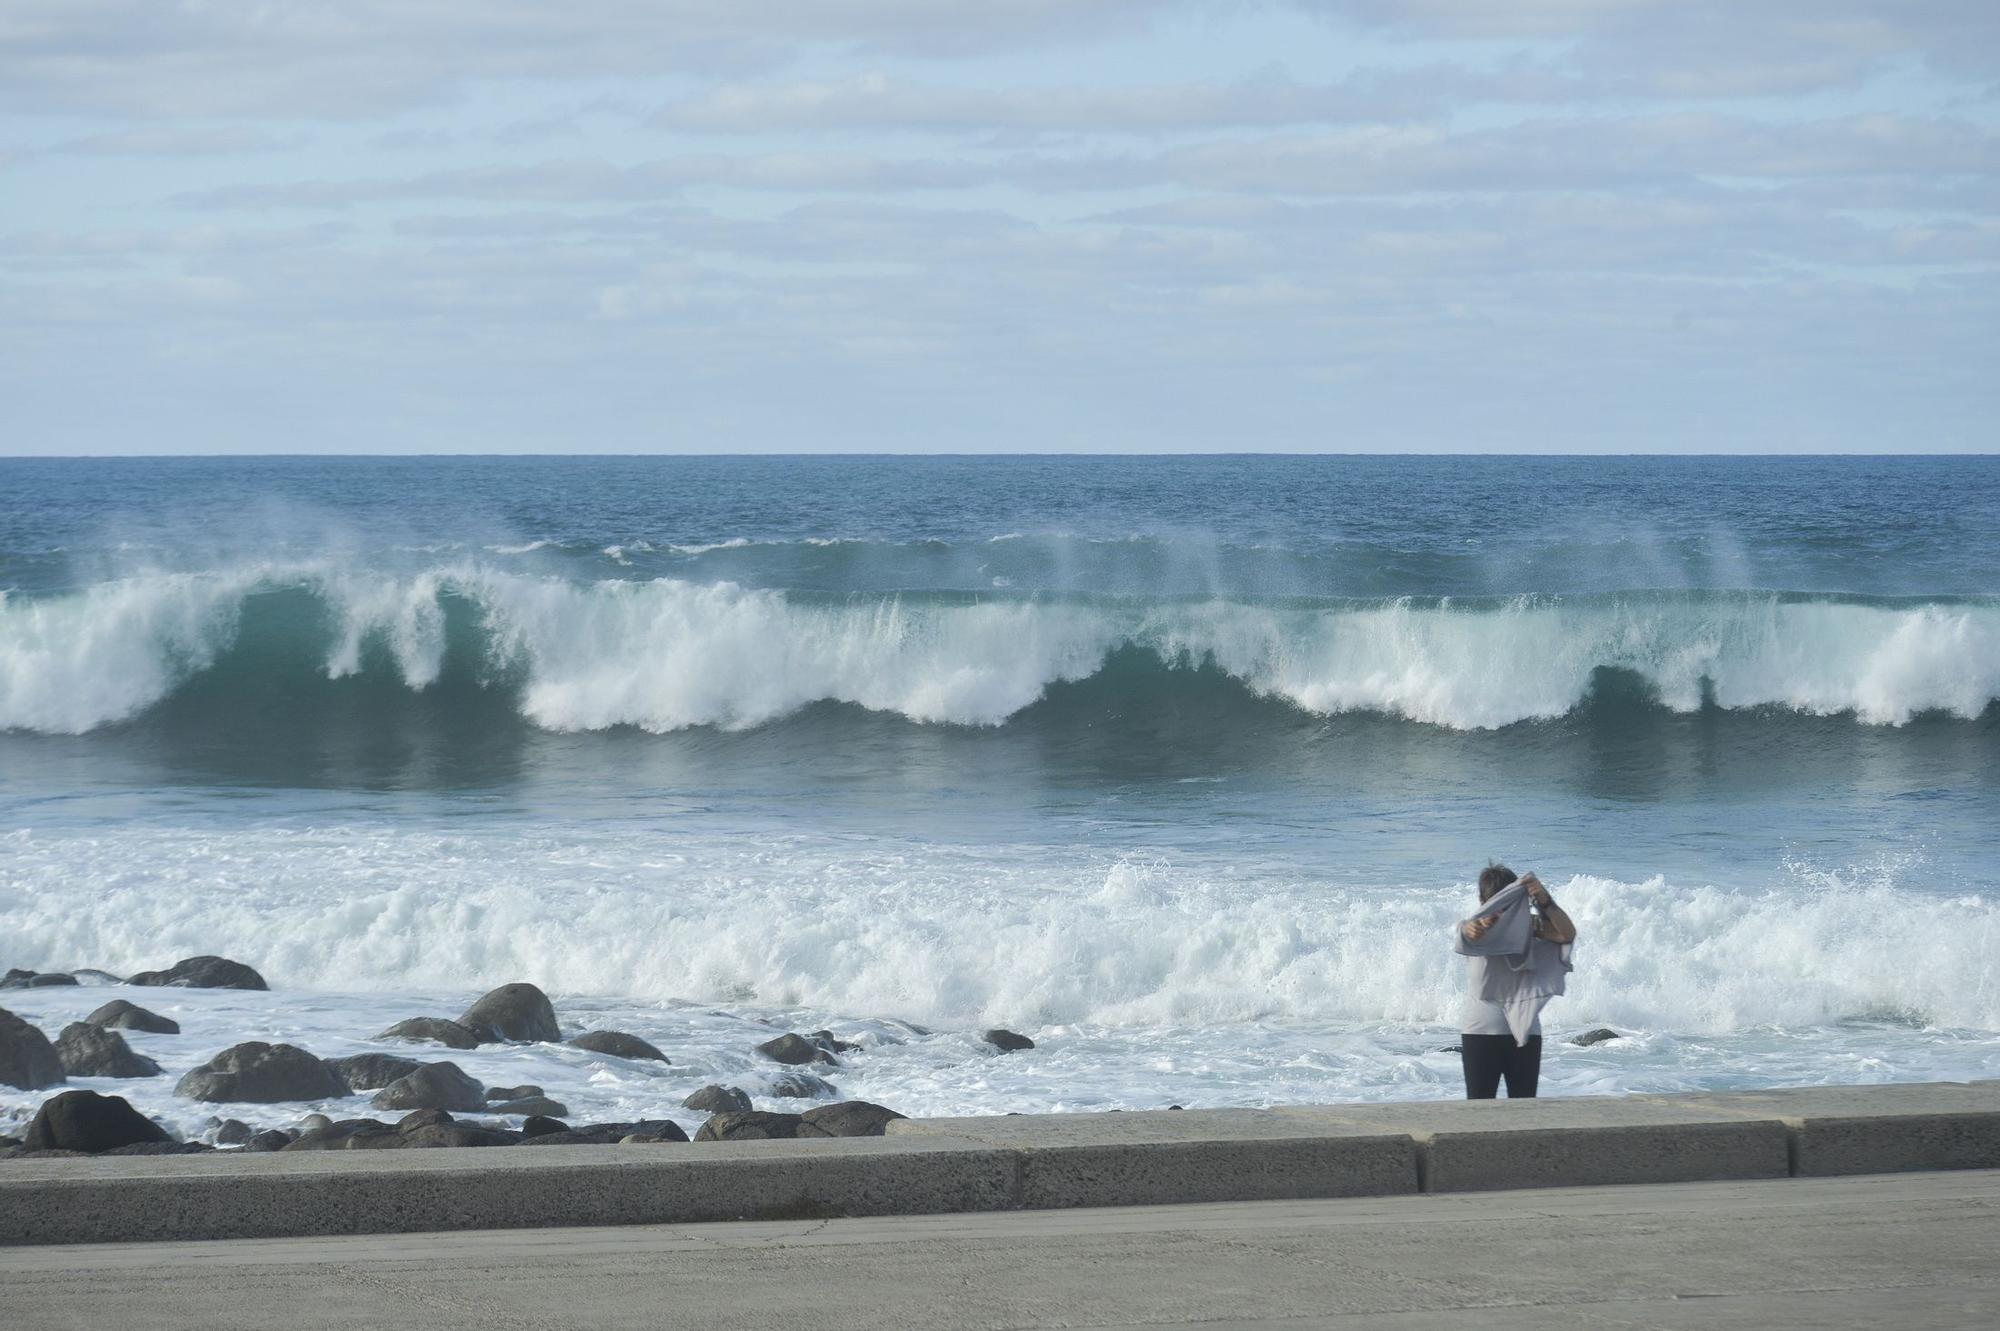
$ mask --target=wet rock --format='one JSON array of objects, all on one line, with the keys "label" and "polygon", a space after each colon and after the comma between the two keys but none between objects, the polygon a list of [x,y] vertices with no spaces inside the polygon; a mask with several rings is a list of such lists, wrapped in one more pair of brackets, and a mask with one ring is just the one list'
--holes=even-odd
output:
[{"label": "wet rock", "polygon": [[269,1129],[253,1134],[244,1144],[243,1150],[254,1152],[275,1152],[283,1149],[293,1141],[291,1134],[279,1129]]},{"label": "wet rock", "polygon": [[180,1034],[180,1027],[177,1022],[119,998],[101,1006],[84,1019],[89,1024],[107,1029],[127,1029],[156,1034]]},{"label": "wet rock", "polygon": [[569,1133],[568,1125],[548,1116],[529,1116],[524,1122],[521,1129],[524,1136],[532,1138],[554,1133]]},{"label": "wet rock", "polygon": [[303,1152],[347,1149],[348,1140],[357,1136],[396,1135],[393,1125],[375,1119],[347,1119],[312,1128],[299,1134],[287,1144],[278,1149],[289,1152]]},{"label": "wet rock", "polygon": [[394,1127],[397,1132],[409,1132],[421,1128],[454,1122],[452,1115],[443,1109],[426,1108],[412,1111],[397,1121]]},{"label": "wet rock", "polygon": [[1004,1053],[1035,1049],[1035,1041],[1023,1035],[1003,1028],[993,1028],[984,1032],[981,1038],[986,1043],[993,1046]]},{"label": "wet rock", "polygon": [[96,984],[122,984],[127,982],[121,977],[99,969],[80,967],[73,971],[74,976],[81,982]]},{"label": "wet rock", "polygon": [[485,1106],[484,1086],[450,1061],[424,1065],[380,1090],[369,1103],[375,1108],[393,1110],[432,1108],[451,1110],[478,1110]]},{"label": "wet rock", "polygon": [[164,1143],[172,1140],[159,1125],[146,1118],[121,1097],[101,1095],[90,1090],[73,1090],[60,1093],[41,1104],[23,1139],[24,1150],[71,1150],[95,1154],[138,1143]]},{"label": "wet rock", "polygon": [[254,1134],[247,1124],[237,1119],[228,1119],[220,1122],[215,1129],[214,1140],[217,1146],[241,1146],[248,1142]]},{"label": "wet rock", "polygon": [[545,1092],[540,1085],[524,1084],[519,1086],[509,1087],[489,1087],[486,1091],[487,1102],[500,1102],[527,1099],[542,1096]]},{"label": "wet rock", "polygon": [[606,1145],[619,1143],[625,1136],[660,1132],[672,1126],[668,1120],[644,1120],[636,1122],[595,1123],[563,1128],[559,1131],[543,1132],[526,1136],[523,1143],[528,1146],[587,1145]]},{"label": "wet rock", "polygon": [[623,1032],[602,1030],[582,1033],[568,1041],[570,1045],[593,1052],[634,1060],[649,1060],[670,1063],[666,1055],[647,1041]]},{"label": "wet rock", "polygon": [[65,1072],[71,1076],[134,1078],[159,1075],[162,1070],[158,1062],[132,1051],[119,1033],[84,1022],[72,1022],[64,1028],[54,1045]]},{"label": "wet rock", "polygon": [[126,983],[138,986],[163,986],[201,988],[221,988],[262,991],[270,988],[261,975],[248,965],[216,956],[199,956],[182,960],[166,970],[143,972],[130,977]]},{"label": "wet rock", "polygon": [[685,1108],[711,1113],[749,1111],[752,1107],[751,1097],[741,1089],[712,1084],[703,1087],[689,1095],[682,1103]]},{"label": "wet rock", "polygon": [[811,1033],[808,1038],[830,1053],[838,1053],[858,1051],[863,1047],[859,1044],[837,1038],[831,1031],[822,1029]]},{"label": "wet rock", "polygon": [[63,1083],[66,1075],[56,1049],[38,1028],[5,1009],[0,1009],[0,1084],[26,1090],[35,1090]]},{"label": "wet rock", "polygon": [[430,1017],[417,1017],[400,1022],[377,1035],[376,1040],[392,1039],[435,1042],[454,1049],[473,1049],[481,1043],[479,1034],[458,1022],[449,1019]]},{"label": "wet rock", "polygon": [[553,1007],[546,995],[536,985],[518,982],[501,986],[482,996],[459,1019],[459,1023],[480,1037],[482,1043],[510,1041],[525,1042],[558,1042],[561,1038]]},{"label": "wet rock", "polygon": [[570,1112],[564,1104],[544,1096],[533,1096],[518,1100],[486,1103],[487,1112],[505,1115],[537,1116],[549,1118],[567,1118]]},{"label": "wet rock", "polygon": [[1574,1046],[1587,1047],[1613,1040],[1625,1038],[1619,1033],[1609,1028],[1600,1027],[1573,1038],[1568,1042]]},{"label": "wet rock", "polygon": [[832,1053],[797,1033],[788,1033],[757,1046],[756,1052],[779,1063],[795,1066],[813,1064],[837,1065],[838,1061]]},{"label": "wet rock", "polygon": [[455,1122],[424,1127],[400,1135],[403,1147],[412,1148],[485,1147],[513,1145],[522,1139],[519,1135],[468,1124]]},{"label": "wet rock", "polygon": [[164,1142],[144,1142],[125,1145],[100,1153],[109,1156],[145,1156],[202,1154],[212,1152],[215,1148],[208,1144],[196,1141],[181,1142],[168,1140]]},{"label": "wet rock", "polygon": [[420,1061],[382,1053],[366,1053],[325,1061],[355,1092],[382,1088],[422,1067]]},{"label": "wet rock", "polygon": [[732,1141],[794,1139],[803,1116],[791,1114],[752,1110],[745,1112],[729,1112],[713,1115],[696,1133],[694,1141]]},{"label": "wet rock", "polygon": [[80,983],[75,976],[67,973],[40,973],[19,969],[9,969],[0,979],[0,989],[20,989],[72,986]]},{"label": "wet rock", "polygon": [[333,1121],[330,1117],[324,1114],[315,1113],[304,1116],[299,1122],[293,1135],[333,1127]]},{"label": "wet rock", "polygon": [[769,1094],[776,1098],[805,1099],[830,1098],[838,1094],[836,1087],[823,1079],[803,1072],[791,1072],[778,1077],[771,1085]]},{"label": "wet rock", "polygon": [[797,1137],[849,1137],[884,1136],[887,1122],[907,1117],[899,1112],[866,1101],[847,1101],[811,1109],[802,1114],[796,1132]]},{"label": "wet rock", "polygon": [[182,1077],[174,1092],[181,1097],[204,1101],[266,1103],[339,1098],[350,1094],[348,1086],[331,1067],[305,1050],[289,1044],[246,1042],[231,1047]]},{"label": "wet rock", "polygon": [[685,1143],[689,1141],[687,1133],[677,1124],[668,1121],[653,1129],[627,1134],[619,1139],[620,1145],[638,1145],[672,1143]]}]

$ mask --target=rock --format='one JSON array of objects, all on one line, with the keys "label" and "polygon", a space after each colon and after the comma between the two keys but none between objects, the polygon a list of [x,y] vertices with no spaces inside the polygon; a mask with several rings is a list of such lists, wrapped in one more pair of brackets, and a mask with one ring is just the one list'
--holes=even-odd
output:
[{"label": "rock", "polygon": [[331,1067],[305,1050],[289,1044],[247,1042],[230,1047],[182,1077],[174,1090],[177,1095],[201,1101],[266,1103],[342,1098],[351,1091]]},{"label": "rock", "polygon": [[477,1033],[456,1021],[432,1017],[417,1017],[400,1022],[376,1036],[377,1040],[394,1039],[437,1042],[453,1049],[472,1049],[482,1042]]},{"label": "rock", "polygon": [[141,972],[129,978],[127,983],[138,986],[162,986],[204,988],[221,988],[264,991],[269,987],[261,975],[245,964],[214,956],[200,956],[185,959],[164,971]]},{"label": "rock", "polygon": [[1600,1027],[1573,1038],[1568,1042],[1574,1046],[1588,1047],[1609,1041],[1625,1038],[1619,1033],[1609,1028]]},{"label": "rock", "polygon": [[9,969],[0,980],[0,989],[61,987],[78,985],[79,981],[74,975],[63,973],[40,973],[18,969]]},{"label": "rock", "polygon": [[315,1113],[304,1116],[300,1121],[293,1135],[333,1127],[333,1121],[330,1117],[324,1114]]},{"label": "rock", "polygon": [[450,1061],[421,1066],[415,1071],[391,1083],[372,1098],[371,1105],[379,1109],[400,1110],[435,1108],[450,1110],[478,1110],[485,1106],[484,1086]]},{"label": "rock", "polygon": [[548,1116],[529,1116],[524,1122],[521,1130],[524,1136],[532,1138],[554,1133],[569,1133],[568,1125]]},{"label": "rock", "polygon": [[293,1139],[289,1133],[278,1129],[269,1129],[253,1134],[244,1144],[243,1150],[254,1152],[273,1152],[281,1150],[290,1144]]},{"label": "rock", "polygon": [[64,1028],[55,1044],[57,1055],[66,1073],[71,1076],[134,1078],[159,1075],[162,1070],[158,1062],[132,1051],[119,1033],[84,1022],[72,1022]]},{"label": "rock", "polygon": [[177,1022],[119,998],[101,1006],[84,1019],[89,1024],[109,1029],[128,1029],[157,1034],[180,1034],[180,1028]]},{"label": "rock", "polygon": [[682,1102],[685,1108],[711,1113],[728,1112],[748,1112],[752,1107],[751,1097],[741,1089],[713,1084],[702,1087],[690,1095]]},{"label": "rock", "polygon": [[553,1007],[546,995],[537,986],[527,983],[511,983],[492,990],[474,1003],[459,1019],[460,1024],[474,1032],[485,1043],[508,1041],[531,1042],[559,1042],[561,1038]]},{"label": "rock", "polygon": [[75,969],[73,973],[78,980],[101,984],[125,984],[125,979],[105,971],[93,968],[81,967]]},{"label": "rock", "polygon": [[303,1152],[347,1149],[348,1140],[358,1135],[396,1135],[392,1125],[373,1119],[349,1119],[314,1127],[301,1133],[279,1149],[289,1152]]},{"label": "rock", "polygon": [[817,1063],[837,1066],[838,1061],[832,1053],[797,1033],[788,1033],[757,1046],[756,1052],[779,1063],[796,1066]]},{"label": "rock", "polygon": [[408,1136],[391,1128],[386,1129],[364,1128],[348,1133],[335,1145],[330,1145],[329,1149],[356,1150],[400,1149],[408,1144]]},{"label": "rock", "polygon": [[829,1052],[834,1054],[857,1051],[863,1047],[857,1043],[842,1040],[833,1035],[831,1031],[822,1029],[811,1033],[808,1038]]},{"label": "rock", "polygon": [[586,1032],[568,1041],[570,1045],[593,1052],[634,1060],[650,1060],[671,1063],[667,1056],[647,1041],[623,1032],[602,1030]]},{"label": "rock", "polygon": [[672,1126],[667,1120],[645,1120],[637,1122],[586,1124],[554,1131],[547,1131],[525,1136],[523,1144],[531,1146],[552,1145],[603,1145],[616,1144],[629,1135],[643,1135],[662,1131]]},{"label": "rock", "polygon": [[567,1118],[571,1112],[562,1103],[543,1096],[533,1096],[514,1101],[488,1102],[485,1108],[492,1113],[506,1115],[537,1116],[554,1119]]},{"label": "rock", "polygon": [[697,1131],[694,1141],[730,1141],[791,1139],[797,1136],[802,1116],[753,1110],[745,1112],[727,1112],[714,1115]]},{"label": "rock", "polygon": [[254,1134],[247,1124],[238,1119],[228,1119],[220,1122],[215,1129],[214,1143],[219,1146],[241,1146],[248,1142]]},{"label": "rock", "polygon": [[668,1121],[653,1129],[627,1134],[619,1139],[620,1145],[637,1145],[667,1143],[685,1143],[689,1141],[687,1133],[675,1123]]},{"label": "rock", "polygon": [[998,1049],[1003,1053],[1034,1049],[1036,1045],[1032,1039],[1018,1033],[1001,1028],[994,1028],[983,1032],[982,1040]]},{"label": "rock", "polygon": [[790,1072],[779,1077],[770,1085],[769,1094],[777,1098],[806,1099],[829,1098],[838,1095],[837,1087],[823,1079],[803,1072]]},{"label": "rock", "polygon": [[455,1122],[424,1127],[400,1135],[402,1145],[411,1148],[479,1147],[511,1145],[522,1139],[515,1134]]},{"label": "rock", "polygon": [[541,1086],[528,1084],[511,1087],[489,1087],[486,1092],[487,1102],[496,1102],[526,1099],[542,1096],[545,1092]]},{"label": "rock", "polygon": [[422,1067],[419,1061],[394,1055],[378,1053],[365,1053],[325,1061],[354,1092],[382,1088]]},{"label": "rock", "polygon": [[413,1111],[398,1120],[394,1127],[397,1132],[410,1132],[420,1128],[454,1122],[453,1116],[449,1112],[438,1108],[426,1108]]},{"label": "rock", "polygon": [[801,1114],[796,1133],[799,1138],[885,1136],[885,1123],[907,1116],[882,1106],[864,1101],[847,1101],[818,1107]]},{"label": "rock", "polygon": [[136,1143],[162,1143],[172,1140],[165,1131],[118,1096],[105,1096],[89,1090],[75,1090],[62,1092],[41,1104],[22,1142],[25,1150],[72,1150],[95,1154]]},{"label": "rock", "polygon": [[38,1028],[5,1009],[0,1009],[0,1084],[24,1090],[34,1090],[63,1083],[66,1075],[56,1049]]},{"label": "rock", "polygon": [[144,1142],[125,1145],[100,1153],[109,1156],[144,1156],[197,1154],[212,1152],[215,1148],[208,1144],[196,1141],[183,1142],[171,1141],[161,1142]]}]

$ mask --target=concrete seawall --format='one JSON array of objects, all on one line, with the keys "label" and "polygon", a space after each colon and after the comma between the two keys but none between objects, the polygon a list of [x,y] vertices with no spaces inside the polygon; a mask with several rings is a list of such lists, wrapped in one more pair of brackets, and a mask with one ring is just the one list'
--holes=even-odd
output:
[{"label": "concrete seawall", "polygon": [[1823,1176],[2000,1167],[2000,1081],[1707,1094],[1001,1117],[895,1121],[887,1138],[743,1143],[131,1157],[0,1162],[0,1245],[209,1239],[910,1214],[1393,1195],[1543,1187]]}]

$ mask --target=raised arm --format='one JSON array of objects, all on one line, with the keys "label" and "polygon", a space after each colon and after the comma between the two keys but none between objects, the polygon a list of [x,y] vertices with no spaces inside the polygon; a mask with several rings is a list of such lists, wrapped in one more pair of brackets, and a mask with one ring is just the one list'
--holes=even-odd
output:
[{"label": "raised arm", "polygon": [[1531,874],[1524,879],[1530,898],[1540,913],[1535,926],[1535,935],[1539,938],[1561,944],[1574,943],[1576,936],[1576,930],[1573,922],[1564,910],[1558,906],[1538,878]]}]

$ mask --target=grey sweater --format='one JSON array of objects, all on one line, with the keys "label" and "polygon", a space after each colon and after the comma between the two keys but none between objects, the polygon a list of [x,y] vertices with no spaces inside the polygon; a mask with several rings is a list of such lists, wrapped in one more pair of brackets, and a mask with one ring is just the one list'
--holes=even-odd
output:
[{"label": "grey sweater", "polygon": [[1565,992],[1566,976],[1571,969],[1570,946],[1536,938],[1526,888],[1519,879],[1483,904],[1474,918],[1500,917],[1479,940],[1466,939],[1463,920],[1454,928],[1455,950],[1468,958],[1470,994],[1483,1001],[1497,1003],[1505,1013],[1509,1029],[1518,1045],[1524,1045],[1543,1006],[1553,997]]}]

